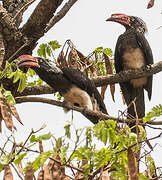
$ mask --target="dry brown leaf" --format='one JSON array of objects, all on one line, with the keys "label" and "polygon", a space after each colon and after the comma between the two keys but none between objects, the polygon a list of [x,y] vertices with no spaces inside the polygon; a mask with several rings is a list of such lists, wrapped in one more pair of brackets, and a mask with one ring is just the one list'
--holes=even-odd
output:
[{"label": "dry brown leaf", "polygon": [[[74,179],[77,180],[84,180],[85,178],[84,179],[84,174],[79,171],[76,173],[76,174]],[[85,167],[85,164],[89,163],[88,162],[86,158],[83,158],[82,163],[82,165],[78,168],[81,169],[84,171]]]},{"label": "dry brown leaf", "polygon": [[107,170],[105,172],[104,170],[101,174],[100,180],[110,180],[110,177]]},{"label": "dry brown leaf", "polygon": [[137,171],[138,173],[136,162],[135,154],[130,147],[129,149],[128,147],[128,156],[127,154],[128,158],[128,173],[129,179],[127,180],[138,180],[138,175]]},{"label": "dry brown leaf", "polygon": [[71,50],[68,56],[68,65],[74,69],[78,69],[81,70],[82,68],[81,62],[80,64],[78,60],[78,55],[76,50],[75,49],[71,49]]},{"label": "dry brown leaf", "polygon": [[45,151],[43,151],[43,146],[42,141],[39,141],[39,149],[41,153]]},{"label": "dry brown leaf", "polygon": [[0,133],[2,130],[1,124],[2,120],[4,120],[6,127],[11,131],[14,129],[12,128],[16,129],[16,128],[13,123],[12,114],[13,114],[18,121],[22,124],[23,124],[18,114],[14,105],[10,104],[6,104],[5,98],[3,96],[1,88],[0,91]]},{"label": "dry brown leaf", "polygon": [[22,163],[20,162],[19,164],[15,164],[19,172],[20,173],[24,176]]},{"label": "dry brown leaf", "polygon": [[87,67],[89,67],[90,72],[91,70],[92,76],[93,77],[97,77],[98,75],[97,76],[97,71],[94,64],[90,63],[88,58],[87,57],[82,54],[84,53],[82,53],[76,49],[78,56],[85,66],[84,70],[87,76],[88,76],[88,71]]},{"label": "dry brown leaf", "polygon": [[70,178],[66,176],[67,177],[65,177],[61,180],[70,180]]},{"label": "dry brown leaf", "polygon": [[40,171],[39,171],[38,175],[37,180],[44,180],[44,171],[42,170]]},{"label": "dry brown leaf", "polygon": [[10,109],[15,118],[23,125],[22,121],[21,121],[20,117],[17,112],[16,107],[12,104],[8,105],[10,106]]},{"label": "dry brown leaf", "polygon": [[[56,160],[60,161],[60,156],[58,155],[53,155],[53,156],[48,163],[49,164],[45,167],[44,172],[48,178],[49,177],[51,176],[53,179],[51,180],[64,180],[66,178],[68,180],[70,179],[65,175],[65,166],[62,166],[58,163],[57,163],[54,161],[51,159],[56,159]],[[45,175],[44,176],[45,178]]]},{"label": "dry brown leaf", "polygon": [[148,4],[147,9],[148,9],[154,6],[154,0],[150,0]]},{"label": "dry brown leaf", "polygon": [[2,132],[2,117],[0,112],[0,132]]},{"label": "dry brown leaf", "polygon": [[28,166],[27,170],[25,174],[25,179],[23,180],[33,180],[34,174],[32,168],[32,166]]},{"label": "dry brown leaf", "polygon": [[107,85],[103,86],[101,88],[101,96],[104,101],[105,94],[107,87]]},{"label": "dry brown leaf", "polygon": [[49,166],[45,166],[47,167],[44,167],[44,179],[42,180],[53,180],[52,175],[51,168],[50,170]]},{"label": "dry brown leaf", "polygon": [[66,56],[65,56],[63,51],[61,51],[57,59],[57,63],[58,67],[63,67],[68,66],[66,59]]},{"label": "dry brown leaf", "polygon": [[88,64],[88,61],[86,60],[88,60],[81,52],[76,49],[75,49],[77,53],[77,54],[80,59],[84,64]]},{"label": "dry brown leaf", "polygon": [[[113,74],[113,70],[112,65],[108,56],[104,53],[103,52],[104,60],[105,60],[106,72],[108,74]],[[110,90],[113,101],[115,101],[114,97],[115,89],[115,84],[110,84]],[[101,86],[102,97],[104,98],[104,95],[107,88],[107,86],[103,87],[103,91]]]},{"label": "dry brown leaf", "polygon": [[7,180],[13,180],[13,175],[11,169],[9,165],[5,165],[4,168],[4,178],[2,179]]},{"label": "dry brown leaf", "polygon": [[6,105],[2,104],[0,104],[1,108],[0,106],[1,110],[2,117],[4,121],[7,128],[8,128],[11,132],[13,128],[15,128],[13,124],[12,116],[10,112],[8,107]]},{"label": "dry brown leaf", "polygon": [[112,98],[115,103],[114,93],[115,95],[115,84],[110,84],[110,90],[112,97]]},{"label": "dry brown leaf", "polygon": [[[86,76],[88,76],[88,67],[90,64],[89,60],[86,56],[82,55],[84,54],[82,53],[76,49],[75,49],[79,58],[80,58],[81,63],[82,61],[83,71],[84,71]],[[89,68],[90,68],[90,67],[89,66]]]}]

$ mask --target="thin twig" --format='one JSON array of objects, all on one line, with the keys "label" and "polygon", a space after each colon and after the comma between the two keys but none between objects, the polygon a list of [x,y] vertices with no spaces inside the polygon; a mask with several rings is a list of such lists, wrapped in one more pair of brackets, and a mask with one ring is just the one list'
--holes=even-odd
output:
[{"label": "thin twig", "polygon": [[23,179],[19,173],[16,168],[13,164],[14,163],[10,163],[13,168],[18,176],[19,176],[20,179],[23,180]]},{"label": "thin twig", "polygon": [[45,27],[45,32],[49,31],[49,29],[53,27],[58,21],[64,17],[69,10],[77,0],[70,0],[66,3],[65,4],[59,12],[52,18],[51,19],[47,25],[46,29]]},{"label": "thin twig", "polygon": [[16,14],[13,18],[12,21],[14,22],[17,17],[24,9],[35,1],[36,0],[31,0],[31,1],[25,4]]},{"label": "thin twig", "polygon": [[8,62],[12,62],[11,61],[14,56],[17,56],[15,55],[23,49],[23,48],[29,44],[28,40],[27,42],[24,43],[13,55],[9,57]]}]

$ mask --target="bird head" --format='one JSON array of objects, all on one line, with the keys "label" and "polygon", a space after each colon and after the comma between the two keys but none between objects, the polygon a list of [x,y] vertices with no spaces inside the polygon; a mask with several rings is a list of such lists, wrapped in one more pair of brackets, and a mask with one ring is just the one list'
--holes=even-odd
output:
[{"label": "bird head", "polygon": [[30,55],[23,55],[17,58],[18,59],[18,63],[17,64],[19,68],[26,72],[27,69],[30,68],[34,70],[38,75],[41,73],[47,73],[51,71],[55,71],[57,73],[61,71],[59,68],[57,68],[53,62],[46,59],[44,59],[40,57],[34,57]]},{"label": "bird head", "polygon": [[121,24],[127,29],[134,29],[134,30],[144,34],[146,31],[147,33],[147,27],[145,23],[141,18],[134,16],[129,16],[125,14],[121,14],[119,13],[117,14],[112,14],[111,17],[106,20],[107,21],[111,21],[116,22]]}]

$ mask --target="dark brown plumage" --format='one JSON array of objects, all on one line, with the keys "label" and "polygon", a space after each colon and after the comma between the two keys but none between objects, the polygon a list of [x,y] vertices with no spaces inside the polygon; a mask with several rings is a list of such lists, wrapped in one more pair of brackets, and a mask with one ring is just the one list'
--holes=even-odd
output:
[{"label": "dark brown plumage", "polygon": [[[129,69],[133,69],[144,68],[146,65],[153,64],[153,58],[152,51],[150,47],[148,42],[144,36],[147,29],[146,25],[143,20],[137,17],[125,15],[126,14],[114,14],[109,18],[106,20],[116,22],[121,24],[125,27],[126,31],[121,35],[119,37],[116,44],[115,51],[115,67],[117,74],[121,71]],[[145,113],[144,88],[148,93],[148,97],[150,101],[152,93],[152,92],[152,76],[148,77],[144,77],[137,79],[133,79],[128,82],[120,83],[120,86],[125,99],[127,105],[130,105],[132,101],[136,98],[135,105],[136,103],[136,110],[138,117],[139,118],[143,118],[145,115]],[[128,109],[128,117],[131,118],[136,118],[136,115],[135,110],[133,105],[131,105]],[[134,126],[134,124],[130,124],[130,127]],[[133,130],[135,133],[135,128]]]},{"label": "dark brown plumage", "polygon": [[[56,92],[58,92],[63,96],[66,103],[68,103],[82,107],[92,110],[94,110],[94,106],[93,102],[94,98],[98,106],[98,110],[103,112],[103,113],[107,114],[107,111],[104,103],[101,96],[93,82],[87,77],[79,70],[70,68],[71,67],[66,67],[60,68],[56,67],[54,63],[48,60],[38,57],[33,57],[29,55],[23,55],[18,58],[19,60],[18,66],[22,68],[31,68],[38,74],[40,78],[53,88]],[[83,113],[93,124],[98,123],[98,118],[84,114],[84,111]]]}]

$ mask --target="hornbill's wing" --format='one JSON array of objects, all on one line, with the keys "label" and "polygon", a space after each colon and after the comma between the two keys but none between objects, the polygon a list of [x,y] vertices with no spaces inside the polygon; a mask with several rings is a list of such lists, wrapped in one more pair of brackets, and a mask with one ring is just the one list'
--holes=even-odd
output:
[{"label": "hornbill's wing", "polygon": [[[124,35],[120,35],[117,41],[115,49],[115,67],[116,73],[120,73],[118,72],[123,71],[122,58],[121,46],[122,42],[121,44],[122,36]],[[130,83],[126,82],[122,82],[124,83],[120,83],[120,87],[122,91],[124,97],[127,105],[129,105],[131,102],[132,101],[130,92],[131,87]]]},{"label": "hornbill's wing", "polygon": [[102,112],[107,114],[107,111],[104,103],[101,96],[98,91],[94,83],[88,78],[79,70],[73,69],[68,67],[64,67],[60,70],[62,70],[63,74],[67,79],[78,87],[87,92],[90,96],[95,98],[98,104],[100,109]]},{"label": "hornbill's wing", "polygon": [[[144,54],[145,64],[146,65],[153,64],[153,57],[151,48],[147,40],[143,34],[137,32],[136,37],[138,43],[140,48]],[[144,87],[147,91],[148,92],[148,96],[149,100],[151,99],[152,91],[152,76],[149,76],[146,84]]]}]

